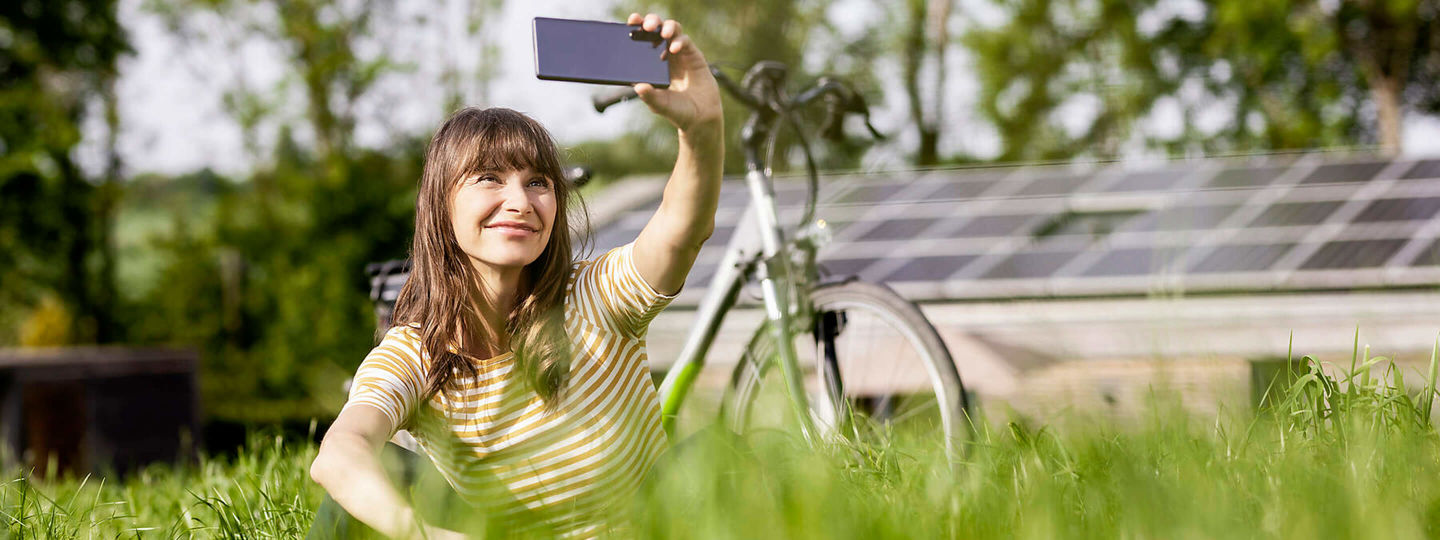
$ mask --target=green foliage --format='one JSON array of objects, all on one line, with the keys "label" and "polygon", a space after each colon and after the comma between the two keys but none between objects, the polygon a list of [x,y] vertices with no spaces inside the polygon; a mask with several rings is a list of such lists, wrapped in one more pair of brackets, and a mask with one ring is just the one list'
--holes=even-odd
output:
[{"label": "green foliage", "polygon": [[17,331],[30,311],[46,297],[56,296],[74,316],[67,338],[82,342],[109,339],[110,291],[103,272],[102,249],[109,221],[101,206],[103,192],[74,163],[69,152],[80,142],[80,124],[88,103],[114,98],[105,91],[115,77],[116,59],[128,51],[127,37],[117,21],[115,2],[108,0],[6,2],[0,9],[0,345],[17,343]]},{"label": "green foliage", "polygon": [[283,154],[275,167],[258,171],[244,183],[229,185],[213,197],[213,215],[194,223],[179,214],[170,230],[153,237],[150,247],[161,260],[152,279],[160,285],[133,300],[130,337],[133,341],[183,343],[202,348],[202,382],[208,414],[228,420],[263,422],[330,414],[341,402],[340,382],[360,361],[373,344],[375,321],[363,268],[366,263],[405,256],[412,229],[416,182],[421,164],[419,141],[387,152],[356,152],[342,169],[347,176],[327,180],[312,174],[318,163],[302,154]]},{"label": "green foliage", "polygon": [[[1386,140],[1384,119],[1377,125],[1365,119],[1366,106],[1378,107],[1383,118],[1390,95],[1402,103],[1424,104],[1431,82],[1411,84],[1404,92],[1389,95],[1384,72],[1404,80],[1422,72],[1433,74],[1440,55],[1435,43],[1437,3],[1425,0],[1369,3],[1339,2],[1338,8],[1322,2],[1214,0],[1195,5],[1200,13],[1189,13],[1179,4],[1146,0],[1063,1],[1007,0],[998,2],[1008,19],[994,28],[976,25],[962,39],[974,55],[981,84],[981,113],[999,129],[1003,142],[1002,159],[1055,159],[1081,155],[1113,157],[1137,135],[1138,126],[1162,104],[1180,112],[1183,129],[1177,134],[1139,133],[1140,142],[1176,153],[1199,150],[1207,153],[1363,144]],[[1095,116],[1073,133],[1059,122],[1067,107],[1094,108]],[[1217,106],[1230,118],[1215,133],[1200,129],[1196,118]],[[1389,71],[1365,67],[1380,60]]]}]

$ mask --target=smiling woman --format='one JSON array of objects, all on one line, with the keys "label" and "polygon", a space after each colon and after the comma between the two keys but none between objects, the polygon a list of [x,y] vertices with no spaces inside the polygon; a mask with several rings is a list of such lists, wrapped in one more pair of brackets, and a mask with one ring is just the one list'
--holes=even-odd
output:
[{"label": "smiling woman", "polygon": [[460,110],[440,127],[428,147],[418,194],[410,276],[396,301],[393,325],[358,368],[347,403],[323,440],[310,474],[328,493],[309,536],[320,539],[366,531],[392,537],[445,537],[457,535],[416,517],[430,514],[390,483],[378,457],[398,430],[408,430],[453,492],[491,527],[531,527],[568,536],[594,536],[613,524],[605,519],[632,494],[666,447],[656,390],[650,378],[644,338],[650,321],[675,298],[714,222],[723,153],[718,89],[703,56],[673,22],[636,14],[629,21],[671,39],[671,86],[663,91],[642,83],[635,88],[650,109],[676,125],[681,143],[675,168],[655,215],[634,241],[589,260],[573,261],[572,222],[583,222],[584,210],[562,174],[556,144],[542,125],[521,113],[502,108]]}]

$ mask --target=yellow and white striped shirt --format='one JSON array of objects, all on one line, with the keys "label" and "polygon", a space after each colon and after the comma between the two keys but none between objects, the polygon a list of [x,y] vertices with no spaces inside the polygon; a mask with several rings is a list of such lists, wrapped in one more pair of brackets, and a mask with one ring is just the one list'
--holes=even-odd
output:
[{"label": "yellow and white striped shirt", "polygon": [[660,422],[660,404],[647,361],[645,337],[649,322],[679,294],[661,295],[642,279],[633,265],[633,242],[573,266],[566,293],[564,309],[566,332],[574,346],[571,374],[554,411],[545,410],[543,401],[513,369],[512,353],[501,354],[478,367],[478,378],[457,378],[460,399],[438,393],[412,418],[405,414],[423,390],[430,361],[413,326],[395,326],[367,356],[357,370],[345,408],[364,403],[378,409],[390,419],[395,429],[407,429],[458,494],[469,502],[502,515],[524,513],[546,522],[567,537],[598,534],[609,504],[629,498],[668,443]]}]

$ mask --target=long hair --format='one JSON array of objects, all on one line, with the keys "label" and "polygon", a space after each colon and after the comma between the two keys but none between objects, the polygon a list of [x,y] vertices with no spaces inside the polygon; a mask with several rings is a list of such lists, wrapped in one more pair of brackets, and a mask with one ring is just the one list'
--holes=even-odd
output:
[{"label": "long hair", "polygon": [[514,309],[507,315],[506,328],[514,358],[514,368],[549,407],[555,405],[569,373],[573,350],[564,329],[563,302],[573,261],[570,210],[575,202],[577,222],[586,222],[577,232],[589,234],[585,205],[563,174],[556,144],[546,129],[536,120],[509,108],[466,108],[456,112],[436,131],[427,149],[416,205],[415,227],[409,276],[396,301],[392,324],[417,326],[423,348],[431,359],[421,405],[438,392],[448,393],[457,377],[475,377],[482,360],[468,347],[481,342],[484,320],[477,308],[484,299],[477,287],[477,273],[457,242],[451,223],[451,199],[462,179],[479,170],[530,169],[550,179],[558,206],[547,245],[537,260],[524,267]]}]

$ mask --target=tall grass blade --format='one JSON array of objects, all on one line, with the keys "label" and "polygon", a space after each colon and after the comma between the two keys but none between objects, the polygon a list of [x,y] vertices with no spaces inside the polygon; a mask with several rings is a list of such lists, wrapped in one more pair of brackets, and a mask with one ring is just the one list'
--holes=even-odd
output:
[{"label": "tall grass blade", "polygon": [[1423,400],[1423,420],[1427,426],[1433,426],[1431,414],[1434,400],[1437,393],[1436,389],[1437,371],[1437,363],[1440,363],[1440,335],[1438,335],[1432,350],[1432,355],[1428,369],[1427,378]]}]

